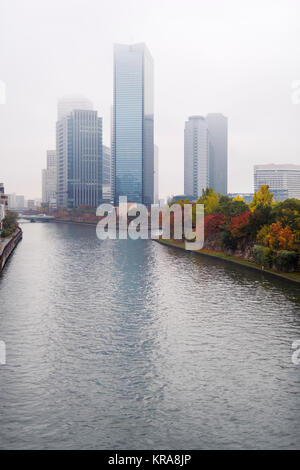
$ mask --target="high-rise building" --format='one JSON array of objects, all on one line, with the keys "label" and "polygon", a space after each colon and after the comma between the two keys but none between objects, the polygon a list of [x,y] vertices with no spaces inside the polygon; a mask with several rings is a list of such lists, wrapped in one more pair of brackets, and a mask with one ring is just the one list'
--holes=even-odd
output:
[{"label": "high-rise building", "polygon": [[207,123],[204,117],[200,116],[191,116],[185,124],[184,137],[184,194],[191,195],[196,199],[202,194],[202,190],[207,188],[209,185],[209,135]]},{"label": "high-rise building", "polygon": [[263,165],[254,165],[254,189],[255,191],[259,190],[262,185],[269,185],[269,191],[274,194],[274,199],[281,201],[288,198],[295,198],[300,199],[300,165],[292,164],[267,164]]},{"label": "high-rise building", "polygon": [[111,202],[112,200],[112,193],[111,189],[112,185],[112,167],[111,160],[112,162],[111,153],[111,149],[108,147],[103,145],[102,150],[102,200],[104,201]]},{"label": "high-rise building", "polygon": [[215,192],[225,195],[227,194],[227,162],[228,158],[227,153],[228,153],[227,149],[228,145],[227,141],[228,127],[228,121],[226,117],[219,113],[212,113],[207,115],[206,120],[209,133],[209,148],[210,152],[209,161],[209,187],[213,188]]},{"label": "high-rise building", "polygon": [[54,208],[56,207],[57,180],[57,165],[56,150],[47,150],[47,168],[42,171],[42,202],[50,205],[48,206]]},{"label": "high-rise building", "polygon": [[8,199],[8,209],[16,209],[16,193],[12,193],[7,195]]},{"label": "high-rise building", "polygon": [[113,175],[115,204],[118,204],[119,196],[127,196],[127,201],[148,204],[153,203],[154,197],[154,137],[153,133],[154,127],[153,84],[153,60],[145,44],[137,44],[133,45],[114,45],[114,96],[112,142],[114,176]]},{"label": "high-rise building", "polygon": [[58,100],[57,117],[58,121],[67,116],[74,110],[93,110],[93,106],[92,102],[83,96],[79,95],[67,95]]},{"label": "high-rise building", "polygon": [[56,131],[57,176],[57,208],[73,208],[83,205],[87,205],[91,207],[96,207],[102,202],[102,118],[98,117],[97,111],[89,110],[74,110],[69,114],[65,115],[57,122]]},{"label": "high-rise building", "polygon": [[203,190],[209,187],[213,188],[216,193],[227,194],[227,118],[220,114],[208,114],[206,118],[201,116],[191,116],[185,124],[184,139],[184,194],[196,199],[200,197]]}]

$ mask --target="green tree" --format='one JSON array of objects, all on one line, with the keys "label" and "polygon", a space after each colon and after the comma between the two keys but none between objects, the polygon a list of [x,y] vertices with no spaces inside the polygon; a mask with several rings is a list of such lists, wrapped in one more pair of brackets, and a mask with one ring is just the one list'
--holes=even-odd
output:
[{"label": "green tree", "polygon": [[287,199],[274,205],[273,210],[274,217],[276,220],[281,222],[283,227],[289,226],[293,231],[300,231],[300,199],[290,198],[292,199]]},{"label": "green tree", "polygon": [[214,192],[215,191],[211,188],[207,188],[204,190],[203,188],[202,192],[202,196],[198,199],[197,204],[204,204],[204,209],[205,215],[209,215],[215,212],[217,208],[219,203],[220,195]]},{"label": "green tree", "polygon": [[221,213],[227,216],[234,217],[243,213],[247,212],[249,209],[247,205],[243,200],[231,199],[230,197],[221,195],[219,199],[218,207],[216,209],[216,213]]}]

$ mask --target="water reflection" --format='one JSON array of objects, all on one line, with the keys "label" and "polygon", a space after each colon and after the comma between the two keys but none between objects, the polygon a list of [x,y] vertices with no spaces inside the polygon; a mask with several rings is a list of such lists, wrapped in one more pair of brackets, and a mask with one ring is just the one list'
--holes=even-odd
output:
[{"label": "water reflection", "polygon": [[232,265],[165,247],[151,241],[114,240],[98,241],[93,227],[49,224],[29,224],[24,227],[24,238],[0,279],[0,339],[6,341],[8,352],[8,365],[0,368],[0,448],[297,448],[300,442],[299,368],[291,363],[291,341],[300,338],[300,295],[298,287]]}]

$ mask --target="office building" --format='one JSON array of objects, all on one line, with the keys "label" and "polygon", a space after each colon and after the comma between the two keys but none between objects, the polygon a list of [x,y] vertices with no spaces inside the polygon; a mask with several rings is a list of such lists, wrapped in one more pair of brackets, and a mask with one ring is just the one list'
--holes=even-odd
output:
[{"label": "office building", "polygon": [[185,124],[184,137],[184,193],[190,195],[195,199],[200,197],[203,189],[209,188],[209,135],[207,123],[204,117],[200,116],[191,116]]},{"label": "office building", "polygon": [[56,150],[47,150],[47,168],[42,171],[42,202],[49,205],[49,207],[54,208],[56,207],[57,180],[57,165]]},{"label": "office building", "polygon": [[191,116],[185,124],[184,139],[184,193],[191,196],[195,199],[199,198],[204,190],[209,187],[213,188],[216,193],[227,195],[227,162],[228,158],[227,153],[227,118],[221,114],[215,113],[213,114],[208,114],[206,118],[202,116]]},{"label": "office building", "polygon": [[228,121],[226,117],[219,113],[212,113],[207,115],[206,119],[209,135],[209,149],[210,153],[209,160],[209,187],[213,188],[215,192],[225,195],[227,194],[227,177],[228,145],[227,139],[228,131]]},{"label": "office building", "polygon": [[127,202],[150,204],[154,202],[154,138],[153,131],[154,125],[153,90],[153,60],[145,44],[136,44],[134,45],[114,45],[114,95],[112,143],[114,177],[113,175],[115,205],[119,203],[119,196],[127,196]]},{"label": "office building", "polygon": [[73,110],[69,114],[65,115],[57,122],[56,131],[57,178],[57,207],[71,209],[81,205],[85,205],[96,208],[102,202],[102,118],[98,117],[97,111],[89,110]]},{"label": "office building", "polygon": [[267,164],[263,165],[254,165],[254,190],[257,191],[263,185],[269,185],[269,191],[274,194],[274,199],[281,201],[290,198],[295,198],[300,199],[300,165],[292,164]]}]

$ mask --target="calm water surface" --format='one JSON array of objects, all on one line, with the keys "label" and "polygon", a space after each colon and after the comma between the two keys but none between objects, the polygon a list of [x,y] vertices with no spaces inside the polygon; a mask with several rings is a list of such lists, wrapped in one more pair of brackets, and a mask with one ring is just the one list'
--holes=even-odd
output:
[{"label": "calm water surface", "polygon": [[181,449],[300,448],[300,367],[291,363],[292,342],[300,338],[300,290],[297,286],[228,264],[161,246],[153,241],[112,240],[98,241],[93,227],[49,224],[23,224],[24,237],[0,277],[0,339],[7,345],[7,365],[0,367],[0,448],[53,448],[114,449],[177,448]]}]

